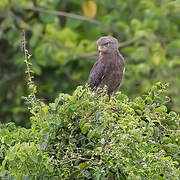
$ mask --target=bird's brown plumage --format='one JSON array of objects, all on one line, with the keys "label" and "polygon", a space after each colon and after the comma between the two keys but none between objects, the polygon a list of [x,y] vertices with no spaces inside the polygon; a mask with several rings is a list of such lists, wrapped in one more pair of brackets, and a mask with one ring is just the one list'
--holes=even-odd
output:
[{"label": "bird's brown plumage", "polygon": [[118,49],[118,42],[115,38],[104,36],[106,37],[101,37],[97,42],[97,46],[100,47],[99,59],[98,60],[94,65],[89,75],[88,79],[88,83],[92,90],[95,91],[99,88],[104,88],[104,86],[107,86],[107,94],[108,94],[110,98],[116,92],[117,92],[121,84],[124,71],[125,71],[125,63],[124,59],[120,53]]}]

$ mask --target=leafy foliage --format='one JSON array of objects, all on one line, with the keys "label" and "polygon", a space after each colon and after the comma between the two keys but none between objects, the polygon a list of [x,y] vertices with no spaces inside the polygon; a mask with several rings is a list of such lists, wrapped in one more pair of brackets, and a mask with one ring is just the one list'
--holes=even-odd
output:
[{"label": "leafy foliage", "polygon": [[[103,35],[113,35],[120,41],[120,50],[125,57],[126,61],[126,72],[123,83],[122,91],[130,97],[135,97],[148,91],[154,82],[161,81],[169,82],[171,86],[168,93],[172,100],[168,105],[168,111],[173,110],[179,113],[180,105],[180,77],[180,73],[179,69],[180,65],[179,53],[180,45],[180,40],[179,1],[175,0],[140,0],[129,0],[125,1],[121,0],[114,1],[110,0],[103,1],[87,0],[27,0],[14,0],[12,1],[4,0],[0,2],[0,52],[1,56],[0,69],[0,103],[1,107],[0,114],[0,120],[3,122],[13,121],[22,126],[30,126],[30,123],[26,120],[28,115],[23,103],[22,96],[27,95],[27,90],[24,84],[24,68],[21,51],[19,51],[22,29],[25,29],[29,42],[28,46],[32,48],[28,52],[33,54],[33,70],[37,75],[39,80],[37,83],[40,90],[38,95],[49,102],[56,97],[59,92],[72,93],[78,85],[82,85],[86,82],[88,74],[96,58],[98,57],[94,56],[96,49],[96,40]],[[51,12],[43,11],[44,9],[67,12],[71,13],[71,17],[62,16],[58,16]],[[90,17],[96,19],[87,19],[83,15]],[[74,16],[72,15],[82,15],[81,17]],[[136,40],[134,42],[129,44],[132,40]],[[41,8],[40,10],[35,8]]]},{"label": "leafy foliage", "polygon": [[[180,137],[179,128],[180,119],[178,114],[171,110],[179,110],[178,92],[180,83],[179,78],[179,40],[178,2],[167,0],[139,1],[135,0],[127,1],[106,1],[84,0],[77,1],[73,0],[65,1],[35,0],[31,1],[19,0],[10,1],[4,0],[0,2],[0,38],[2,59],[1,63],[0,102],[3,106],[0,111],[2,122],[12,121],[24,126],[30,125],[29,129],[17,126],[12,122],[5,124],[0,124],[0,178],[5,179],[93,179],[101,180],[106,179],[179,179],[180,170],[179,165],[180,161],[179,154]],[[127,71],[122,89],[125,93],[118,92],[109,102],[106,96],[96,96],[86,87],[80,86],[73,92],[78,83],[83,84],[86,80],[95,54],[95,40],[102,35],[113,35],[121,41],[120,50],[127,60]],[[31,58],[23,39],[23,46],[28,77],[27,82],[31,94],[25,99],[32,105],[29,109],[31,110],[30,124],[25,117],[27,108],[22,105],[21,96],[27,94],[27,90],[24,86],[23,75],[23,66],[22,55],[18,52],[21,36],[20,32],[23,27],[28,33],[29,44],[35,57]],[[72,93],[72,95],[60,93],[54,102],[48,104],[36,99],[36,87],[33,82],[32,71],[39,75],[39,97],[55,98],[59,90]],[[166,92],[167,84],[157,83],[149,90],[154,81],[168,81],[172,84],[170,90]],[[172,103],[164,93],[173,98]],[[142,92],[147,92],[142,96],[135,96]],[[29,61],[34,60],[34,65]],[[34,71],[30,69],[31,64]]]},{"label": "leafy foliage", "polygon": [[31,129],[18,128],[12,123],[1,125],[0,132],[0,158],[1,163],[0,170],[0,175],[2,178],[31,179],[96,179],[173,179],[179,179],[179,166],[180,160],[178,155],[179,151],[179,126],[180,120],[179,115],[174,112],[167,112],[167,108],[165,105],[169,99],[162,94],[166,91],[166,84],[158,83],[145,95],[131,99],[119,92],[109,101],[107,101],[108,97],[104,96],[97,97],[86,87],[79,86],[72,95],[60,93],[53,103],[47,105],[40,101],[31,108],[31,112],[32,116],[30,117],[31,125]]}]

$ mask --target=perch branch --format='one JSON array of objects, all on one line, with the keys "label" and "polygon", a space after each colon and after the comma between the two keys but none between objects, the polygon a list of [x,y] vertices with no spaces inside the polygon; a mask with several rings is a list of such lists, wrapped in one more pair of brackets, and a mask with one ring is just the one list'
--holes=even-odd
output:
[{"label": "perch branch", "polygon": [[[129,41],[125,41],[119,44],[119,48],[123,48],[129,46],[133,44],[139,40],[143,38],[143,36]],[[98,56],[98,53],[96,52],[93,52],[89,53],[84,53],[79,56],[85,58],[89,58],[93,57]]]},{"label": "perch branch", "polygon": [[65,12],[63,11],[57,11],[45,9],[36,7],[30,7],[32,8],[28,8],[28,10],[32,10],[32,11],[45,13],[52,14],[60,16],[63,16],[71,18],[80,20],[85,21],[99,25],[103,24],[102,23],[96,20],[88,18],[87,17],[74,14]]}]

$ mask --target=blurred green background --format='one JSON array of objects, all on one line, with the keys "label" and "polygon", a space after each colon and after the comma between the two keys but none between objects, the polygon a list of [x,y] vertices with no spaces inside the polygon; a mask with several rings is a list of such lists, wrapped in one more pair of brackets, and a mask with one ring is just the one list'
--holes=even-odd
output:
[{"label": "blurred green background", "polygon": [[38,87],[38,97],[44,100],[44,102],[52,102],[59,92],[72,93],[77,86],[85,84],[87,80],[89,72],[97,58],[96,40],[101,36],[108,35],[116,37],[120,44],[120,51],[126,59],[126,70],[121,91],[131,97],[146,93],[155,82],[160,81],[170,83],[168,95],[171,99],[168,105],[169,110],[174,110],[180,113],[180,3],[176,0],[98,0],[14,0],[1,0],[0,3],[0,121],[4,123],[6,122],[13,121],[22,126],[29,126],[27,106],[24,103],[22,96],[27,96],[28,92],[25,79],[25,73],[24,56],[21,50],[22,28],[26,31],[27,46],[29,51],[33,54],[32,59],[33,66],[32,67],[36,74],[35,82]]}]

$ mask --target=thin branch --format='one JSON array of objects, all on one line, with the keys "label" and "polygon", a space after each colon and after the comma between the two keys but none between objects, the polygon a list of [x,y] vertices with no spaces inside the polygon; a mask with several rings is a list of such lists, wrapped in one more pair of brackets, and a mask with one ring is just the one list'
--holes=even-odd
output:
[{"label": "thin branch", "polygon": [[[66,16],[72,18],[81,20],[86,21],[100,25],[104,25],[102,23],[96,20],[90,19],[83,16],[76,15],[74,14],[68,13],[61,11],[56,11],[48,10],[40,8],[33,7],[31,8],[27,8],[30,10],[41,12],[52,14],[58,15],[61,16]],[[123,48],[129,46],[133,44],[137,41],[143,38],[143,36],[129,41],[127,41],[120,43],[119,48]],[[32,32],[34,32],[33,28],[31,28],[31,26],[25,22],[19,17],[14,14],[13,12],[9,12],[10,15],[16,19],[19,24],[22,22],[25,23],[27,29],[31,31]],[[91,58],[99,56],[97,52],[91,52],[89,53],[84,53],[80,55],[76,55],[83,58]],[[49,38],[44,37],[44,35],[40,33],[40,34],[37,35],[41,38],[42,38],[47,41],[55,44],[57,48],[59,46],[55,41],[51,40],[47,39]],[[104,26],[108,27],[107,25]]]},{"label": "thin branch", "polygon": [[[129,41],[125,41],[119,44],[119,48],[123,48],[129,46],[133,44],[139,40],[143,38],[143,36]],[[98,56],[98,52],[92,52],[90,53],[84,53],[79,56],[83,58],[88,58],[97,57]]]},{"label": "thin branch", "polygon": [[33,100],[32,98],[33,104],[35,100],[36,102],[36,97],[35,93],[36,93],[35,91],[36,87],[33,82],[32,79],[33,77],[31,75],[31,70],[29,66],[30,66],[29,60],[31,55],[29,54],[27,49],[26,48],[26,39],[25,32],[23,29],[23,38],[22,45],[24,53],[24,55],[25,61],[24,59],[26,66],[27,70],[26,71],[28,79],[28,86],[31,91],[31,93]]},{"label": "thin branch", "polygon": [[72,13],[68,13],[63,11],[58,11],[50,10],[42,8],[34,7],[30,7],[32,8],[27,8],[25,9],[30,10],[32,11],[45,13],[52,14],[59,16],[62,16],[71,18],[80,20],[84,21],[98,25],[102,26],[102,27],[107,29],[107,30],[116,34],[120,36],[121,34],[122,36],[123,32],[120,33],[118,28],[112,26],[112,24],[105,24],[97,20],[88,18],[84,16],[78,15]]},{"label": "thin branch", "polygon": [[88,18],[87,17],[74,14],[65,12],[63,11],[57,11],[45,9],[36,7],[30,7],[32,8],[27,8],[28,10],[32,10],[32,11],[45,13],[52,14],[56,15],[61,16],[67,17],[80,20],[89,22],[94,24],[101,25],[102,23],[96,20]]},{"label": "thin branch", "polygon": [[98,52],[92,52],[88,53],[84,53],[78,56],[84,58],[88,58],[97,57],[98,56]]},{"label": "thin branch", "polygon": [[95,24],[101,26],[105,29],[106,29],[111,32],[119,36],[120,36],[125,33],[122,32],[120,33],[118,28],[112,26],[114,25],[110,24],[105,24],[97,20],[88,18],[84,16],[74,14],[65,12],[63,11],[58,11],[50,10],[42,8],[34,7],[30,7],[32,8],[27,8],[25,9],[37,12],[41,12],[50,14],[54,14],[54,15],[67,17],[80,20]]},{"label": "thin branch", "polygon": [[120,43],[119,48],[123,48],[129,46],[133,44],[139,40],[143,38],[143,36],[140,37],[129,41],[127,41]]}]

